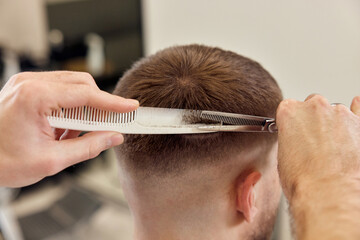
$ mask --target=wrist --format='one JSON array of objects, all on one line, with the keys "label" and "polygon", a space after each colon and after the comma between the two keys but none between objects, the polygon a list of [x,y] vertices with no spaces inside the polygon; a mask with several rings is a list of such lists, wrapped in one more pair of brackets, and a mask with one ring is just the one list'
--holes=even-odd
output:
[{"label": "wrist", "polygon": [[290,210],[294,219],[295,231],[297,239],[349,239],[354,236],[360,237],[360,231],[358,227],[357,219],[360,219],[360,179],[348,177],[331,176],[331,177],[312,179],[303,179],[297,185],[289,198]]}]

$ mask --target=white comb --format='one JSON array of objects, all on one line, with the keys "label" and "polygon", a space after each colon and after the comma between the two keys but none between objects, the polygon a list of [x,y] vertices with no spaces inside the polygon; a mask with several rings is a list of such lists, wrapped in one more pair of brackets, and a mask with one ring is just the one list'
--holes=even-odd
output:
[{"label": "white comb", "polygon": [[139,107],[136,111],[125,113],[119,113],[102,110],[86,106],[71,108],[65,108],[54,110],[48,118],[50,126],[57,128],[85,131],[115,131],[126,134],[182,134],[203,133],[221,131],[256,132],[272,132],[276,131],[274,119],[247,115],[207,111],[144,107]]}]

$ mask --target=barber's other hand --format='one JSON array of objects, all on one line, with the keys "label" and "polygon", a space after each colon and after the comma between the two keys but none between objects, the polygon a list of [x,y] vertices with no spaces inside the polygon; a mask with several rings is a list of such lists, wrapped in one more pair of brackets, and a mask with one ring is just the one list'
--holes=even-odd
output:
[{"label": "barber's other hand", "polygon": [[354,98],[350,109],[342,105],[331,106],[326,99],[318,95],[311,95],[303,102],[291,100],[286,100],[281,103],[277,112],[277,122],[279,133],[278,167],[280,179],[285,195],[289,201],[290,211],[293,218],[294,232],[298,240],[319,239],[360,239],[360,230],[358,221],[360,216],[360,97]]},{"label": "barber's other hand", "polygon": [[62,107],[66,108],[87,105],[117,112],[126,112],[135,110],[138,106],[138,101],[126,99],[101,91],[89,73],[59,71],[57,72],[47,72],[35,73],[29,72],[16,74],[9,80],[0,93],[0,186],[18,187],[28,185],[36,182],[47,176],[55,174],[69,166],[96,156],[102,151],[111,147],[122,143],[123,139],[122,135],[114,132],[92,132],[79,137],[80,131],[66,131],[59,129],[52,129],[49,124],[47,118],[51,111]]},{"label": "barber's other hand", "polygon": [[350,109],[343,105],[330,105],[328,101],[323,97],[319,95],[311,95],[303,102],[292,100],[286,100],[281,103],[278,109],[276,118],[279,131],[279,172],[284,192],[288,199],[292,198],[300,183],[304,188],[312,185],[316,185],[317,182],[336,181],[343,179],[354,179],[360,181],[360,97],[354,98]]}]

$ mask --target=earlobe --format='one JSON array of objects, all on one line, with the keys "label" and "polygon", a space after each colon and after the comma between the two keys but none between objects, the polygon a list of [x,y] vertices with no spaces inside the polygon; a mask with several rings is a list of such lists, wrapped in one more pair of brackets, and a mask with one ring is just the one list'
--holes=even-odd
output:
[{"label": "earlobe", "polygon": [[255,185],[261,177],[261,173],[257,171],[252,171],[245,174],[243,174],[239,179],[236,186],[237,196],[237,210],[242,213],[244,217],[247,222],[251,222],[254,218],[256,214],[257,210],[256,206],[255,205],[255,199],[256,195],[254,187]]}]

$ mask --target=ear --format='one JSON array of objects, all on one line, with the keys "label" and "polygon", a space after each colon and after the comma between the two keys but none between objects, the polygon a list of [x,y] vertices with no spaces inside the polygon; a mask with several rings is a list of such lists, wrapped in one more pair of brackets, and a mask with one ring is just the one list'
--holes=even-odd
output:
[{"label": "ear", "polygon": [[236,184],[237,203],[237,210],[243,214],[245,219],[247,222],[251,222],[254,218],[257,212],[257,209],[255,205],[255,191],[254,187],[255,185],[261,177],[261,173],[257,171],[248,171],[240,176]]}]

